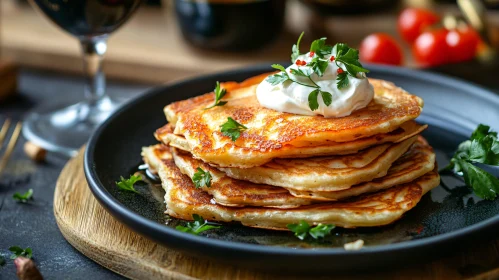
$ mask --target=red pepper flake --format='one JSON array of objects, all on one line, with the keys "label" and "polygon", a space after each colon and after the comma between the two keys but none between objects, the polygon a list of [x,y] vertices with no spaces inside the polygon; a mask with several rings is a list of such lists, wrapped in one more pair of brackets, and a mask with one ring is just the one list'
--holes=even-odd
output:
[{"label": "red pepper flake", "polygon": [[331,56],[330,59],[331,63],[332,62],[335,60],[335,56]]},{"label": "red pepper flake", "polygon": [[295,63],[296,65],[301,66],[305,66],[306,64],[306,62],[302,60],[297,60]]},{"label": "red pepper flake", "polygon": [[312,57],[315,55],[315,51],[314,53],[313,51],[309,53],[309,56]]},{"label": "red pepper flake", "polygon": [[341,68],[338,68],[337,73],[339,74],[341,74],[345,71]]}]

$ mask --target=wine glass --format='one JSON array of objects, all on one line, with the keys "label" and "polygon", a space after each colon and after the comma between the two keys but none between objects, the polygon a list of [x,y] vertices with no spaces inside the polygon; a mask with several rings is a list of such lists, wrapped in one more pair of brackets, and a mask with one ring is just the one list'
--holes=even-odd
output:
[{"label": "wine glass", "polygon": [[80,42],[83,55],[83,66],[85,77],[85,100],[75,104],[56,104],[52,103],[48,106],[38,108],[31,112],[24,121],[23,134],[27,139],[48,150],[58,152],[70,156],[74,156],[79,148],[84,145],[96,127],[106,119],[113,110],[118,106],[105,92],[105,78],[102,68],[102,60],[107,48],[107,39],[110,34],[124,24],[137,9],[142,0],[30,0],[31,4],[40,12],[61,28],[78,38]]}]

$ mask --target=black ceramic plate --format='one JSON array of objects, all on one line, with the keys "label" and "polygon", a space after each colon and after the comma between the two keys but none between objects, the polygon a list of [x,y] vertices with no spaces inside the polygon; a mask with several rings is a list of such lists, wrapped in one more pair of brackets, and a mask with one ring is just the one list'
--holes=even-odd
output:
[{"label": "black ceramic plate", "polygon": [[[155,130],[166,123],[162,110],[166,104],[201,94],[212,90],[216,81],[238,81],[271,70],[267,65],[202,77],[155,89],[129,102],[114,114],[95,132],[88,145],[85,157],[85,172],[90,186],[95,196],[112,215],[138,233],[166,246],[198,256],[221,260],[243,266],[286,271],[306,270],[310,271],[341,270],[386,266],[436,257],[470,242],[482,241],[499,232],[499,203],[495,201],[485,201],[476,197],[458,179],[443,176],[445,186],[439,186],[423,197],[420,203],[399,221],[389,226],[366,229],[335,229],[334,235],[320,242],[301,242],[290,233],[247,228],[235,224],[225,225],[222,229],[207,232],[200,237],[177,231],[173,227],[184,222],[164,216],[163,191],[157,186],[138,186],[139,195],[118,190],[114,183],[118,178],[133,173],[141,162],[141,147],[157,143],[152,135]],[[439,75],[398,68],[371,66],[370,77],[388,80],[423,98],[426,104],[419,121],[431,125],[424,135],[435,149],[439,166],[445,166],[459,143],[469,136],[478,123],[487,123],[497,130],[499,126],[499,96],[471,84]],[[345,251],[342,244],[363,238],[366,245],[361,251]]]}]

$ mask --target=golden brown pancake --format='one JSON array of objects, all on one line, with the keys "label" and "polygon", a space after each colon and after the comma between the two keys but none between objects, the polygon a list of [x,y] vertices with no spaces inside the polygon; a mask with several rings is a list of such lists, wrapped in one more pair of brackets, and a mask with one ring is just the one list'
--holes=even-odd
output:
[{"label": "golden brown pancake", "polygon": [[278,186],[300,191],[336,191],[347,189],[356,184],[373,180],[373,179],[385,176],[392,163],[402,156],[416,140],[419,136],[414,136],[399,143],[393,144],[387,143],[380,145],[371,147],[354,154],[324,157],[317,157],[301,159],[275,159],[261,166],[243,169],[239,168],[219,168],[229,176],[236,179],[249,181],[254,183]]},{"label": "golden brown pancake", "polygon": [[[255,206],[283,208],[292,208],[311,204],[316,201],[314,199],[300,198],[292,196],[287,189],[272,186],[255,184],[250,182],[236,180],[226,176],[223,172],[201,161],[192,158],[190,154],[176,150],[173,157],[177,166],[181,172],[192,178],[198,166],[212,175],[211,187],[204,186],[200,189],[213,196],[213,202],[222,205],[234,207]],[[143,148],[142,155],[151,172],[157,173],[164,161],[172,160],[172,154],[169,148],[162,144]]]},{"label": "golden brown pancake", "polygon": [[371,181],[355,185],[348,189],[337,191],[302,191],[290,189],[289,190],[293,196],[318,200],[331,201],[341,200],[346,198],[389,188],[395,185],[410,182],[422,176],[435,168],[435,155],[432,148],[423,137],[419,136],[418,140],[414,144],[405,154],[392,164],[386,175],[380,178],[375,179]]},{"label": "golden brown pancake", "polygon": [[375,193],[355,197],[345,201],[316,204],[289,209],[282,209],[258,207],[247,207],[239,208],[223,206],[212,202],[213,197],[205,191],[195,188],[191,179],[180,171],[172,159],[163,160],[163,164],[159,169],[159,173],[165,193],[165,201],[167,205],[167,213],[174,217],[191,221],[193,214],[197,214],[210,221],[230,222],[235,221],[240,222],[246,226],[280,230],[287,230],[286,225],[296,223],[303,220],[312,225],[323,224],[335,224],[336,226],[348,228],[378,226],[389,224],[397,220],[406,212],[413,208],[425,193],[439,184],[439,173],[433,170],[412,182],[403,184]]},{"label": "golden brown pancake", "polygon": [[[420,133],[427,128],[427,125],[420,125],[413,121],[410,121],[403,124],[397,129],[391,132],[364,138],[349,142],[332,142],[325,145],[305,147],[300,147],[286,146],[278,150],[274,150],[267,153],[254,153],[252,158],[247,160],[245,164],[239,163],[228,164],[228,167],[248,168],[265,164],[275,158],[306,158],[316,156],[343,155],[356,153],[369,147],[386,143],[397,143],[403,141]],[[170,123],[155,131],[155,136],[160,142],[192,153],[191,147],[186,139],[182,136],[173,134],[173,129]],[[230,155],[225,154],[219,156],[224,157],[228,160]]]},{"label": "golden brown pancake", "polygon": [[[419,97],[412,95],[390,83],[382,80],[370,79],[375,91],[374,99],[367,107],[356,111],[350,115],[340,118],[325,118],[321,116],[306,116],[280,112],[262,107],[256,98],[256,84],[237,88],[228,92],[224,99],[227,104],[206,110],[214,101],[214,94],[210,93],[183,101],[176,102],[165,107],[165,113],[169,122],[175,126],[174,133],[185,137],[193,154],[204,161],[224,167],[249,167],[261,165],[273,158],[280,157],[280,150],[285,149],[293,150],[297,147],[306,147],[327,145],[332,142],[349,142],[383,133],[388,133],[398,128],[401,124],[414,119],[421,113],[423,102]],[[229,116],[247,127],[235,142],[221,133],[220,126],[226,122]],[[251,84],[265,77],[254,78]]]}]

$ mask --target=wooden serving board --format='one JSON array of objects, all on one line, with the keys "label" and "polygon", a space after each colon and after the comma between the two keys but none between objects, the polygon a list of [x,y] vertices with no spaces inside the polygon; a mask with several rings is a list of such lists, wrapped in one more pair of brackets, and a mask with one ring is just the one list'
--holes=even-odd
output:
[{"label": "wooden serving board", "polygon": [[[185,255],[157,244],[135,233],[119,222],[106,212],[93,196],[87,185],[83,170],[83,149],[76,158],[71,159],[63,169],[57,182],[54,197],[54,214],[60,230],[69,243],[82,253],[108,269],[132,279],[294,279],[289,276],[280,276],[213,262]],[[382,271],[366,274],[345,275],[331,274],[326,275],[322,278],[315,276],[309,278],[314,279],[328,279],[332,277],[336,279],[499,279],[499,241],[494,241],[487,243],[477,241],[476,246],[472,249],[441,260],[424,264],[413,264],[407,259],[408,266],[404,268],[395,268],[388,271]],[[306,279],[306,276],[295,276],[299,279]]]}]

